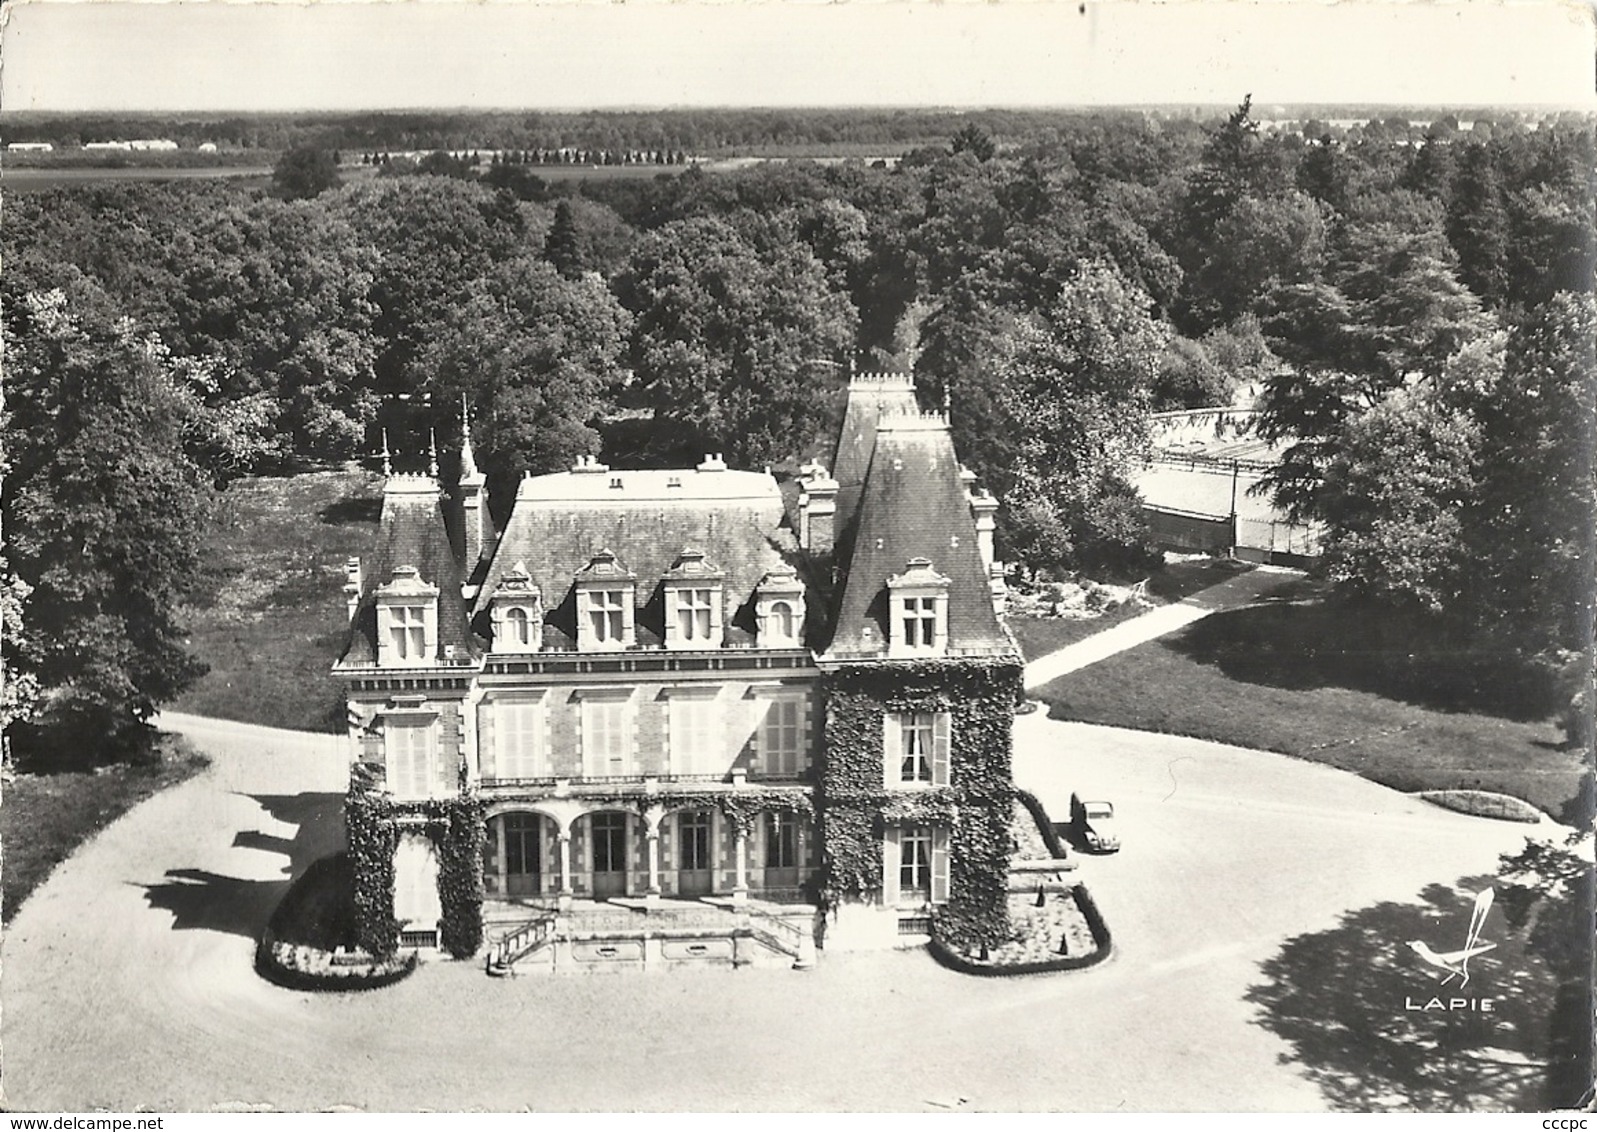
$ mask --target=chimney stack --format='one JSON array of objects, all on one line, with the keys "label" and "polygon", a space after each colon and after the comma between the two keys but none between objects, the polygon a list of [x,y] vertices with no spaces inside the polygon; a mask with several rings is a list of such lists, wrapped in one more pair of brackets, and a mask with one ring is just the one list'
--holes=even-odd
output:
[{"label": "chimney stack", "polygon": [[360,601],[362,586],[362,577],[361,560],[357,557],[352,557],[346,560],[346,582],[344,587],[347,609],[347,619],[352,622]]},{"label": "chimney stack", "polygon": [[835,542],[836,501],[839,485],[818,462],[813,462],[800,469],[799,480],[801,490],[798,502],[800,546],[811,554],[819,556],[832,553]]}]

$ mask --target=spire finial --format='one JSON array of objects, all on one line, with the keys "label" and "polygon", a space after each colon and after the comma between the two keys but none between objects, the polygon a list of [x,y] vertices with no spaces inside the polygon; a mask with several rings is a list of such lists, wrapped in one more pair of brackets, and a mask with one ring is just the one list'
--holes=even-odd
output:
[{"label": "spire finial", "polygon": [[381,430],[382,440],[382,448],[381,452],[382,460],[382,469],[385,476],[391,476],[393,472],[386,426]]},{"label": "spire finial", "polygon": [[946,417],[951,411],[951,384],[945,381],[943,387],[942,406],[942,410]]},{"label": "spire finial", "polygon": [[436,434],[436,429],[429,427],[429,455],[428,474],[435,479],[439,476],[439,469],[437,457]]},{"label": "spire finial", "polygon": [[472,448],[468,399],[463,392],[461,399],[462,403],[462,428],[463,436],[461,454],[461,480],[474,478],[479,474],[475,462]]}]

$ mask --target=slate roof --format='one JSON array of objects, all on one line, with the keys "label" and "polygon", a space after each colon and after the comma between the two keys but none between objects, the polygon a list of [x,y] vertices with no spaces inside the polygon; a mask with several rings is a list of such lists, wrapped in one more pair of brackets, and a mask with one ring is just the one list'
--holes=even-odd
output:
[{"label": "slate roof", "polygon": [[523,479],[514,507],[472,609],[472,623],[485,631],[487,606],[502,576],[520,562],[541,590],[545,614],[544,646],[573,649],[576,626],[575,578],[601,550],[613,552],[620,567],[636,577],[636,644],[644,648],[662,644],[665,612],[662,580],[676,568],[684,551],[698,551],[722,579],[724,596],[733,600],[723,619],[726,644],[753,644],[755,587],[769,570],[799,561],[796,542],[787,524],[781,495],[773,476],[753,472],[685,470],[579,471]]},{"label": "slate roof", "polygon": [[856,530],[832,638],[823,658],[831,660],[885,655],[888,637],[886,579],[904,573],[911,558],[927,558],[936,572],[949,578],[948,643],[949,654],[1011,652],[1014,646],[994,614],[987,572],[981,559],[974,522],[947,423],[941,416],[915,414],[882,414],[858,504]]},{"label": "slate roof", "polygon": [[480,655],[481,646],[469,629],[461,600],[461,569],[446,521],[442,497],[436,482],[430,476],[398,475],[390,476],[385,486],[377,540],[373,551],[362,558],[362,590],[347,643],[337,668],[366,667],[377,664],[375,590],[390,580],[396,567],[416,566],[421,580],[439,588],[438,637],[440,652],[453,645],[462,659]]},{"label": "slate roof", "polygon": [[834,528],[838,548],[845,551],[851,535],[850,527],[860,500],[875,443],[878,419],[884,414],[904,414],[918,411],[912,376],[901,374],[858,374],[850,378],[844,418],[830,472],[838,484]]}]

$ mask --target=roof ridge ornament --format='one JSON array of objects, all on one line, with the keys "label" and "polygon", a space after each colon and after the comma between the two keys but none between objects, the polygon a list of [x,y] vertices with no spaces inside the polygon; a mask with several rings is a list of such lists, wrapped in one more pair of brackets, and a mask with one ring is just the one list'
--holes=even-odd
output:
[{"label": "roof ridge ornament", "polygon": [[461,480],[474,480],[481,476],[475,462],[471,438],[471,426],[468,399],[464,391],[461,395],[462,418]]},{"label": "roof ridge ornament", "polygon": [[914,377],[911,373],[887,371],[850,372],[848,388],[852,390],[866,390],[878,392],[904,391],[913,392],[915,388]]},{"label": "roof ridge ornament", "polygon": [[385,476],[393,476],[393,470],[386,426],[381,429],[381,445],[382,471]]}]

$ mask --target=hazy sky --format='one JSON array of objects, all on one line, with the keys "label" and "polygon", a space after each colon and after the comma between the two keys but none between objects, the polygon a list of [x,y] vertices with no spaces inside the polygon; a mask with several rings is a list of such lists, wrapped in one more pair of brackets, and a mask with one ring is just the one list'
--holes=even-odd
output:
[{"label": "hazy sky", "polygon": [[1294,102],[1357,102],[1593,105],[1594,36],[1591,4],[1548,0],[1348,3],[1291,0],[1056,3],[1052,0],[781,2],[493,2],[319,0],[315,3],[21,1],[9,3],[0,66],[0,108],[9,110],[136,109],[314,109],[430,107],[588,107],[706,105],[1048,105],[1089,103],[1235,102],[1251,91],[1258,107]]}]

